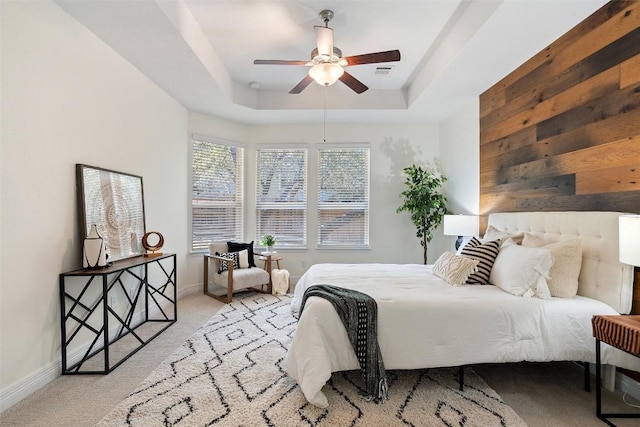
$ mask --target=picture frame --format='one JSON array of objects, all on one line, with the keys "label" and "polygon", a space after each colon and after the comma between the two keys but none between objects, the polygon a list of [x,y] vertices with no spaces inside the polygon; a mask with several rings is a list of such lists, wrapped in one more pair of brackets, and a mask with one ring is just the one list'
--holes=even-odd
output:
[{"label": "picture frame", "polygon": [[127,173],[84,164],[76,164],[76,174],[80,239],[84,240],[87,235],[92,224],[96,224],[99,235],[104,241],[109,262],[142,255],[144,251],[141,245],[141,241],[146,231],[143,184],[142,176]]}]

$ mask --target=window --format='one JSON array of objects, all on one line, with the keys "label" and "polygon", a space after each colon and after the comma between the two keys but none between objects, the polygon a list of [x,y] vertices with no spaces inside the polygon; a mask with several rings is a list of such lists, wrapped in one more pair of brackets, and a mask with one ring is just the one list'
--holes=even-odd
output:
[{"label": "window", "polygon": [[301,248],[306,246],[307,184],[306,180],[307,168],[307,150],[303,148],[258,148],[257,153],[256,226],[256,241],[259,242],[262,236],[266,234],[276,235],[276,247],[292,247]]},{"label": "window", "polygon": [[343,146],[332,146],[319,149],[318,180],[318,247],[332,247],[367,248],[369,244],[369,148],[365,146],[351,146],[347,147]]},{"label": "window", "polygon": [[192,251],[206,251],[212,241],[240,240],[242,236],[242,229],[244,149],[238,145],[201,136],[193,135],[192,146]]}]

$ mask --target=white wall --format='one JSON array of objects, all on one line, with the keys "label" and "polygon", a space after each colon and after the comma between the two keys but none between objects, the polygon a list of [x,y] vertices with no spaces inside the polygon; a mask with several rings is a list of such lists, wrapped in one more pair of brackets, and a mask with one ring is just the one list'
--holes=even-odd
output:
[{"label": "white wall", "polygon": [[[401,204],[400,193],[404,189],[402,169],[414,163],[435,167],[438,163],[438,126],[434,124],[404,125],[381,124],[375,125],[352,124],[348,125],[327,125],[326,135],[328,143],[342,142],[369,143],[371,147],[371,177],[370,250],[316,250],[316,218],[310,214],[308,218],[308,250],[297,250],[277,249],[286,259],[280,264],[290,272],[295,280],[312,264],[324,262],[349,262],[422,263],[422,249],[415,235],[415,229],[407,213],[398,214],[394,211]],[[246,241],[255,240],[255,148],[257,144],[307,144],[309,148],[309,211],[314,212],[317,182],[314,178],[317,159],[315,155],[317,144],[322,142],[324,132],[321,125],[263,125],[242,127],[216,118],[190,113],[190,132],[245,143],[248,149],[246,154],[246,200],[244,237]],[[441,253],[441,236],[437,232],[429,247],[429,259],[432,263]],[[198,274],[197,280],[202,281],[201,256],[193,256],[190,264]]]},{"label": "white wall", "polygon": [[[479,120],[479,100],[475,100],[472,104],[468,106],[455,115],[440,124],[440,150],[442,162],[442,167],[448,179],[444,186],[444,190],[448,200],[449,209],[455,214],[479,214],[479,143],[480,139]],[[445,236],[448,242],[449,250],[453,249],[456,236]]]},{"label": "white wall", "polygon": [[[370,251],[333,251],[316,249],[317,238],[315,232],[317,224],[314,214],[308,216],[308,251],[288,251],[277,249],[286,257],[283,267],[289,269],[293,277],[298,277],[312,264],[324,262],[353,262],[422,263],[422,249],[415,235],[415,229],[407,213],[396,214],[396,209],[401,203],[400,194],[404,189],[402,169],[414,163],[433,166],[439,154],[438,145],[438,126],[431,124],[406,125],[378,124],[374,125],[353,124],[349,125],[327,125],[326,138],[328,143],[369,143],[371,148],[370,233]],[[268,126],[254,126],[250,129],[249,140],[252,145],[267,143],[303,143],[309,145],[309,211],[314,212],[317,183],[315,176],[317,158],[315,152],[318,143],[323,142],[323,125],[272,125]],[[255,158],[247,175],[247,187],[251,190],[247,211],[252,212],[255,207]],[[247,222],[249,237],[255,235],[255,222],[252,216]],[[429,250],[429,259],[434,262],[439,254],[434,250]],[[437,233],[429,248],[438,247],[440,238]]]},{"label": "white wall", "polygon": [[29,384],[39,384],[59,374],[60,345],[58,283],[59,273],[81,267],[79,230],[76,208],[75,163],[83,163],[143,175],[147,229],[161,231],[166,239],[163,251],[178,253],[178,273],[185,272],[188,216],[188,122],[186,110],[52,2],[1,2],[2,70],[1,190],[0,375],[2,409],[30,391]]},{"label": "white wall", "polygon": [[[194,132],[247,144],[247,199],[245,239],[254,239],[255,144],[265,143],[307,143],[310,149],[310,168],[314,168],[316,144],[322,141],[322,125],[248,126],[187,111],[56,5],[48,1],[31,2],[0,2],[2,71],[1,174],[0,370],[1,410],[59,375],[60,350],[58,274],[80,267],[81,240],[78,234],[74,164],[85,163],[144,176],[147,230],[161,231],[165,238],[164,252],[177,252],[179,291],[202,289],[202,256],[190,254],[189,211],[190,134]],[[478,108],[476,104],[443,124],[399,125],[327,125],[328,142],[368,142],[371,147],[371,184],[370,251],[332,251],[315,250],[315,218],[309,218],[309,250],[292,252],[280,251],[286,258],[283,265],[296,278],[312,264],[320,262],[351,262],[422,263],[422,251],[408,214],[395,212],[401,201],[399,195],[404,189],[402,168],[414,163],[441,167],[450,180],[445,188],[453,211],[477,212],[478,201],[477,128]],[[429,262],[434,262],[442,251],[453,245],[439,230],[429,246]],[[315,194],[316,180],[309,180],[310,195]]]}]

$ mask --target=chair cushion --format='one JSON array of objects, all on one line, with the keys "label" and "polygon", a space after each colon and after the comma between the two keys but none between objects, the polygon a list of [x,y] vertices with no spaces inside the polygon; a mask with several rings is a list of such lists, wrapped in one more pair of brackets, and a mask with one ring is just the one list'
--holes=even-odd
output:
[{"label": "chair cushion", "polygon": [[[233,289],[235,290],[265,285],[269,283],[269,274],[264,269],[256,267],[243,269],[233,269]],[[220,274],[213,274],[213,284],[226,288],[227,287],[228,271],[225,271]]]}]

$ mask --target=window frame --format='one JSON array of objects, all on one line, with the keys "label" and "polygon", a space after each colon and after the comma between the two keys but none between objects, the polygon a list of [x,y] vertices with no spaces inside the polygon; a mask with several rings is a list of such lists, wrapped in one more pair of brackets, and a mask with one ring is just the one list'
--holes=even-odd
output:
[{"label": "window frame", "polygon": [[[322,250],[366,250],[370,249],[370,212],[371,200],[370,196],[371,180],[371,148],[369,143],[323,143],[316,146],[317,166],[316,176],[317,180],[316,209],[317,226],[316,224],[316,248]],[[327,202],[321,200],[322,189],[323,185],[322,178],[322,151],[339,150],[351,150],[365,150],[366,173],[364,196],[364,201],[359,203],[345,202]],[[322,240],[322,228],[321,214],[323,210],[330,210],[332,209],[360,209],[364,210],[364,222],[362,239],[364,244],[325,244]]]},{"label": "window frame", "polygon": [[[309,146],[306,144],[257,144],[255,148],[255,213],[256,219],[254,231],[256,246],[260,247],[264,247],[261,243],[262,234],[274,234],[277,238],[275,247],[278,249],[294,249],[299,250],[308,248],[309,198]],[[304,200],[299,202],[263,202],[260,200],[261,188],[261,151],[271,151],[302,152],[304,157],[304,162],[302,174],[304,181],[303,190]],[[260,220],[261,216],[260,211],[270,209],[295,210],[302,210],[302,231],[300,236],[301,244],[288,244],[280,239],[278,239],[278,232],[271,230],[261,230]]]},{"label": "window frame", "polygon": [[[190,184],[189,200],[190,204],[189,226],[190,246],[190,253],[207,253],[209,244],[204,247],[199,247],[195,244],[194,233],[194,209],[197,207],[234,207],[238,210],[234,215],[237,221],[235,225],[234,233],[228,237],[217,239],[212,236],[211,241],[234,240],[239,241],[243,241],[244,229],[244,221],[246,189],[245,184],[246,176],[246,144],[200,134],[194,133],[191,135],[189,184]],[[195,145],[197,142],[214,144],[238,150],[239,157],[236,161],[235,170],[237,179],[233,182],[237,190],[233,201],[202,201],[198,202],[194,197],[194,178]]]}]

